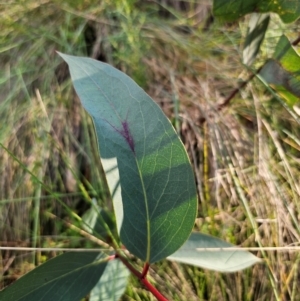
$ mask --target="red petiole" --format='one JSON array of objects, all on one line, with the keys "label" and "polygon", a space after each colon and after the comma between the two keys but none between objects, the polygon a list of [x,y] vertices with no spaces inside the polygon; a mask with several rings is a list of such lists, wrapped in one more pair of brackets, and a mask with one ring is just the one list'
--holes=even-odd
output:
[{"label": "red petiole", "polygon": [[127,259],[122,256],[118,254],[114,257],[117,258],[119,258],[123,263],[130,271],[132,274],[136,276],[139,280],[145,287],[148,290],[156,297],[158,301],[169,301],[148,281],[146,277],[149,270],[149,263],[145,263],[142,273],[135,269],[127,260]]}]

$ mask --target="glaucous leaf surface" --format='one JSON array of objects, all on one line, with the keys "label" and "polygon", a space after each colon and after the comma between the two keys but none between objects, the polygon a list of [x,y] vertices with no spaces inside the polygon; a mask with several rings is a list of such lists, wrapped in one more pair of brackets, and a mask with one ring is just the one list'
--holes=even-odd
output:
[{"label": "glaucous leaf surface", "polygon": [[107,64],[89,58],[77,57],[60,54],[68,64],[75,89],[84,107],[93,119],[99,144],[100,155],[105,171],[110,170],[108,181],[113,199],[118,229],[121,241],[131,253],[143,260],[152,263],[168,256],[176,251],[185,241],[189,236],[194,224],[197,210],[197,200],[195,183],[193,173],[184,147],[171,124],[156,103],[127,75]]},{"label": "glaucous leaf surface", "polygon": [[87,252],[69,252],[58,256],[48,261],[25,275],[10,286],[0,292],[0,300],[11,301],[31,301],[35,300],[52,301],[79,301],[89,293],[99,280],[105,269],[107,262],[103,260],[106,255],[97,253]]},{"label": "glaucous leaf surface", "polygon": [[93,289],[90,294],[89,301],[118,301],[123,294],[126,288],[128,282],[128,278],[130,274],[129,270],[125,266],[121,261],[117,260],[113,260],[108,262],[104,272],[100,279],[96,285]]},{"label": "glaucous leaf surface", "polygon": [[236,250],[228,251],[230,250],[209,250],[205,251],[196,249],[199,248],[220,248],[227,249],[235,246],[219,239],[202,233],[192,233],[190,237],[180,249],[166,259],[170,260],[216,271],[225,272],[233,272],[241,270],[261,261],[260,259],[249,252]]}]

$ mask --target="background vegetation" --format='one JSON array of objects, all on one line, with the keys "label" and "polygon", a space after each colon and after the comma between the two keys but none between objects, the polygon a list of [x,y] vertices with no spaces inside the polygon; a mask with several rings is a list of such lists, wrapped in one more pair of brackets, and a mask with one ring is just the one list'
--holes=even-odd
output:
[{"label": "background vegetation", "polygon": [[[20,247],[87,247],[96,245],[81,227],[80,218],[89,207],[92,198],[104,207],[111,208],[102,178],[93,126],[71,87],[67,67],[56,54],[55,50],[75,55],[88,56],[110,63],[128,74],[156,100],[171,120],[186,146],[194,169],[199,195],[199,212],[196,224],[197,229],[245,247],[299,245],[299,198],[300,128],[296,118],[292,117],[268,88],[256,80],[252,81],[225,106],[220,106],[241,81],[247,78],[248,72],[241,62],[244,39],[249,18],[245,17],[234,23],[225,23],[213,18],[211,11],[211,1],[182,1],[94,0],[28,1],[9,1],[0,4],[0,81],[1,85],[0,104],[0,142],[4,147],[0,148],[0,245]],[[222,274],[168,262],[154,266],[150,272],[151,279],[165,296],[172,300],[299,300],[299,255],[294,252],[257,252],[256,255],[265,259],[265,263],[235,274]],[[35,266],[56,255],[55,253],[2,250],[0,254],[0,289],[10,284]],[[276,15],[272,15],[271,23],[256,66],[270,57],[281,34],[286,34],[291,41],[296,38],[300,24],[284,25]],[[129,286],[122,300],[153,300],[152,296],[138,286]]]}]

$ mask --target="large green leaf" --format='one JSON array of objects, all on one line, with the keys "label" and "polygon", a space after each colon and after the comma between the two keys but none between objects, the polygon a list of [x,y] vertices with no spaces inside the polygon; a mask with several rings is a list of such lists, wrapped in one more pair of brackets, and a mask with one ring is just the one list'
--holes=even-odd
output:
[{"label": "large green leaf", "polygon": [[197,204],[196,189],[192,170],[184,147],[171,124],[156,103],[128,76],[109,65],[91,59],[60,54],[68,64],[75,89],[84,107],[91,116],[94,122],[99,143],[100,155],[103,165],[109,176],[108,182],[112,194],[120,239],[129,251],[141,259],[151,263],[164,258],[176,251],[184,242],[188,238],[194,224],[197,210]]},{"label": "large green leaf", "polygon": [[52,259],[41,265],[22,277],[17,281],[7,288],[0,292],[0,300],[7,301],[35,301],[39,300],[48,301],[73,301],[80,300],[88,294],[97,283],[104,271],[107,263],[104,259],[104,254],[88,252],[71,252],[63,254]]},{"label": "large green leaf", "polygon": [[299,103],[300,91],[300,59],[299,55],[290,43],[287,37],[283,35],[278,42],[272,59],[268,60],[262,69],[259,74],[265,81],[265,82],[269,84],[285,99],[287,104],[291,107],[295,106]]},{"label": "large green leaf", "polygon": [[[231,244],[214,237],[200,233],[192,233],[191,235],[184,245],[176,252],[167,258],[167,259],[200,267],[223,272],[233,272],[244,269],[252,265],[261,261],[260,259],[249,252],[236,250],[229,251],[228,248],[235,246]],[[197,250],[197,248],[222,248],[228,250],[209,250],[205,251],[201,250]]]},{"label": "large green leaf", "polygon": [[89,301],[118,301],[125,291],[130,273],[126,266],[122,262],[118,260],[113,260],[108,262],[104,272],[96,286],[91,290]]},{"label": "large green leaf", "polygon": [[260,48],[260,46],[264,38],[266,31],[267,30],[270,18],[268,14],[253,14],[250,19],[248,29],[247,36],[245,42],[243,53],[243,63],[247,65],[251,65],[258,53]]},{"label": "large green leaf", "polygon": [[215,16],[228,21],[234,21],[239,18],[249,13],[264,13],[273,12],[279,15],[283,22],[287,23],[295,21],[300,15],[300,0],[278,0],[274,1],[266,0],[214,0],[213,7],[213,12]]}]

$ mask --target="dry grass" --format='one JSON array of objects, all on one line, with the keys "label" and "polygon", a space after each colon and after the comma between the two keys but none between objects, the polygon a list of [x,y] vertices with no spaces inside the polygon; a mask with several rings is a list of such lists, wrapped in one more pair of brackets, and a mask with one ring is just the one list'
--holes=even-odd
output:
[{"label": "dry grass", "polygon": [[[299,241],[299,202],[300,192],[299,171],[300,125],[256,79],[252,82],[220,112],[216,108],[247,73],[240,63],[245,22],[238,26],[208,22],[210,2],[187,5],[178,10],[178,2],[168,10],[162,8],[169,1],[146,1],[135,4],[131,1],[103,1],[99,4],[92,1],[71,1],[61,4],[57,1],[29,1],[22,2],[12,1],[8,4],[1,4],[0,77],[1,86],[0,113],[2,124],[0,128],[0,141],[9,151],[0,148],[0,241],[2,246],[86,246],[88,242],[66,226],[65,221],[80,225],[79,216],[89,207],[90,199],[95,196],[101,206],[110,207],[103,186],[92,123],[80,106],[69,84],[66,70],[53,50],[57,50],[76,55],[89,55],[113,64],[133,77],[161,106],[180,133],[190,157],[195,172],[199,196],[199,213],[196,225],[197,229],[242,246],[276,246],[297,245]],[[299,254],[291,252],[257,252],[257,255],[265,259],[265,264],[234,274],[222,274],[166,262],[152,267],[151,278],[170,300],[298,300]],[[18,252],[4,251],[0,253],[2,264],[2,276],[0,286],[5,286],[39,263],[55,254],[25,254]],[[155,300],[133,280],[122,300]],[[264,56],[271,52],[269,38],[264,46]],[[281,29],[288,33],[291,27]]]}]

